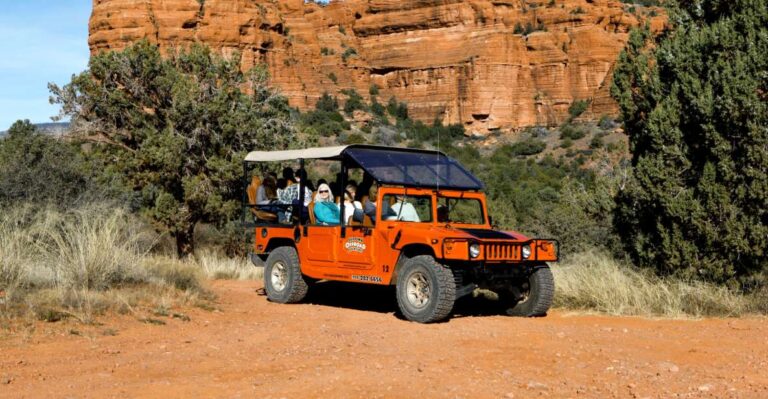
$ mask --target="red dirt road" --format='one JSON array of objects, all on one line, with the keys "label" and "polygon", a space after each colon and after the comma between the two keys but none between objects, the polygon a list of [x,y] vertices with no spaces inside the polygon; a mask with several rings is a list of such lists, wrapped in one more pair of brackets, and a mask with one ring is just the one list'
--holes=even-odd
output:
[{"label": "red dirt road", "polygon": [[[475,302],[465,300],[447,323],[422,325],[398,319],[392,290],[330,283],[315,287],[308,304],[286,305],[272,304],[256,292],[261,283],[221,281],[212,283],[221,311],[187,310],[192,321],[164,318],[166,325],[145,324],[128,317],[102,319],[104,326],[90,327],[74,324],[38,324],[35,332],[25,337],[20,334],[0,338],[0,397],[231,397],[290,398],[323,397],[450,398],[609,397],[632,398],[707,397],[768,398],[768,320],[763,318],[681,321],[573,315],[554,310],[547,318],[524,319],[485,314]],[[117,330],[116,337],[102,334],[107,328]],[[69,329],[78,329],[82,335],[69,334]]]}]

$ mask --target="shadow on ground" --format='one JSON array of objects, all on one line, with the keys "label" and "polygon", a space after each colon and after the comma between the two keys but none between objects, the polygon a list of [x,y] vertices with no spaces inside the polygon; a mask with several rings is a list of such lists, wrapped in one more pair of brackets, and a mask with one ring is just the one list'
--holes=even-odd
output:
[{"label": "shadow on ground", "polygon": [[[316,305],[381,313],[394,313],[397,317],[402,319],[398,306],[394,286],[383,286],[326,281],[322,281],[312,285],[304,302]],[[491,316],[504,314],[504,309],[495,301],[482,297],[473,298],[471,295],[460,299],[456,302],[451,318],[462,317]]]}]

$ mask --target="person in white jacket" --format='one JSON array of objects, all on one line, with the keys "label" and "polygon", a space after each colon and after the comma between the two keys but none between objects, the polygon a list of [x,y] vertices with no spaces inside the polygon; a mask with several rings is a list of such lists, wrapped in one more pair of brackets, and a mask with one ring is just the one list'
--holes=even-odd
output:
[{"label": "person in white jacket", "polygon": [[398,195],[397,201],[391,208],[392,212],[396,215],[394,219],[402,221],[411,222],[420,222],[420,219],[416,210],[412,203],[406,202],[404,197]]}]

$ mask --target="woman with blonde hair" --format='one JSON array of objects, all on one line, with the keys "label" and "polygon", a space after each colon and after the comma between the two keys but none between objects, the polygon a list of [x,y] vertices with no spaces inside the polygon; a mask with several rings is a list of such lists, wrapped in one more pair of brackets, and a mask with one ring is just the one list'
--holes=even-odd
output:
[{"label": "woman with blonde hair", "polygon": [[338,225],[340,220],[340,208],[334,201],[334,197],[328,184],[321,184],[318,189],[314,199],[314,211],[316,220],[318,224],[327,225]]}]

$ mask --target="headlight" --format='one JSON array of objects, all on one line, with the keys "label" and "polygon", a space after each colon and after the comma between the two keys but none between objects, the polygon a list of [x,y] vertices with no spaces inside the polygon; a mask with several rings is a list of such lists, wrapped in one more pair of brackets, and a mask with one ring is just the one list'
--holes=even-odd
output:
[{"label": "headlight", "polygon": [[475,243],[476,244],[471,244],[469,248],[469,253],[471,257],[472,258],[476,258],[478,257],[480,253],[480,249],[479,245]]},{"label": "headlight", "polygon": [[530,257],[531,253],[531,249],[529,245],[524,245],[521,250],[523,259],[527,259]]}]

